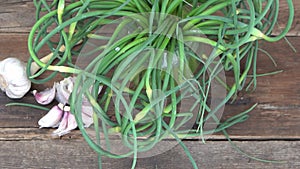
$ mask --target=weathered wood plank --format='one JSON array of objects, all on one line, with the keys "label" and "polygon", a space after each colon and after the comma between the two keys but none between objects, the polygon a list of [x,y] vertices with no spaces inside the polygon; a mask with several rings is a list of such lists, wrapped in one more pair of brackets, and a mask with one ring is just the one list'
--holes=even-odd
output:
[{"label": "weathered wood plank", "polygon": [[[300,61],[299,53],[294,53],[289,47],[286,42],[283,40],[274,44],[268,43],[262,43],[261,47],[270,53],[277,62],[278,66],[274,67],[268,57],[261,53],[258,58],[258,62],[257,69],[258,73],[270,72],[276,70],[285,70],[281,74],[258,78],[258,85],[256,91],[252,93],[241,93],[236,102],[226,105],[226,110],[223,115],[225,118],[242,111],[252,106],[253,104],[258,103],[258,105],[250,114],[250,118],[245,122],[232,127],[229,132],[232,135],[238,137],[250,136],[255,137],[262,137],[271,138],[269,137],[295,138],[300,137],[300,117],[299,113],[300,105],[298,100],[299,98],[300,67],[298,65]],[[18,102],[36,103],[30,93],[23,100],[10,100],[2,93],[0,93],[0,127],[6,127],[19,128],[26,127],[33,128],[37,127],[37,121],[47,112],[33,109],[16,107],[5,107],[5,103],[20,101]],[[12,34],[0,34],[0,55],[1,59],[9,56],[18,57],[25,61],[27,60],[28,54],[26,46],[27,34],[20,34],[16,35]],[[298,37],[290,37],[289,39],[299,52],[300,41]],[[35,85],[32,87],[42,89],[46,86],[40,85]]]},{"label": "weathered wood plank", "polygon": [[[280,0],[280,9],[279,13],[278,22],[279,27],[275,27],[275,28],[273,31],[274,34],[278,34],[283,29],[286,27],[286,24],[288,16],[288,7],[286,1],[287,0]],[[300,34],[300,1],[296,0],[293,0],[294,8],[295,11],[294,16],[294,21],[292,27],[289,32],[288,35],[295,36],[299,36]]]},{"label": "weathered wood plank", "polygon": [[[269,159],[286,160],[286,164],[271,164],[254,161],[240,154],[234,150],[222,135],[215,135],[204,145],[199,141],[184,141],[200,168],[300,168],[300,132],[299,128],[300,124],[299,82],[300,82],[299,52],[293,53],[284,41],[273,44],[263,43],[261,47],[271,53],[279,65],[275,68],[265,55],[259,54],[258,72],[263,73],[278,70],[285,70],[281,74],[258,78],[258,87],[254,93],[241,93],[237,101],[227,105],[223,117],[225,118],[242,111],[254,104],[259,104],[250,114],[250,118],[245,123],[234,125],[228,132],[234,140],[252,140],[250,141],[239,141],[235,143],[243,150],[258,157]],[[97,168],[97,158],[95,153],[89,148],[78,130],[59,139],[51,136],[52,129],[38,129],[37,122],[46,112],[22,107],[5,107],[6,103],[19,101],[21,102],[36,103],[29,93],[26,98],[19,100],[10,100],[0,92],[0,168]],[[17,57],[26,62],[28,56],[27,47],[27,35],[34,23],[34,7],[31,0],[16,0],[8,1],[0,0],[0,60],[9,57]],[[177,146],[171,150],[159,155],[149,158],[138,159],[137,169],[148,168],[191,168],[190,163],[181,148]],[[123,159],[119,160],[104,158],[103,168],[130,168],[132,159]],[[299,36],[300,28],[300,1],[294,1],[295,7],[295,21],[289,35]],[[282,4],[279,20],[279,27],[284,28],[287,15],[284,11],[287,7],[284,0],[279,0]],[[292,44],[300,51],[300,38],[289,38]],[[34,85],[33,88],[44,89],[43,85]],[[264,140],[290,140],[288,141],[262,141]],[[275,33],[279,30],[274,30]]]},{"label": "weathered wood plank", "polygon": [[0,3],[0,32],[29,32],[32,26],[34,25],[35,21],[35,8],[33,4],[33,1],[29,0],[13,0],[11,1],[1,0]]},{"label": "weathered wood plank", "polygon": [[[0,32],[29,32],[32,26],[34,25],[35,21],[35,8],[32,1],[30,0],[17,0],[9,1],[1,0],[0,3]],[[280,0],[280,14],[278,24],[279,22],[279,28],[274,29],[274,34],[278,34],[279,31],[280,33],[280,27],[282,30],[285,26],[287,19],[288,13],[286,12],[288,8],[285,0]],[[300,15],[300,1],[293,0],[295,1],[293,1],[295,8],[295,20],[292,28],[290,32],[289,31],[289,35],[299,35],[300,29]]]},{"label": "weathered wood plank", "polygon": [[300,57],[299,52],[298,38],[289,38],[290,42],[296,47],[297,53],[293,52],[292,50],[284,40],[273,44],[267,43],[262,43],[260,47],[270,53],[274,58],[277,63],[277,67],[271,64],[271,62],[266,55],[260,54],[257,63],[257,73],[265,73],[279,70],[283,70],[283,72],[275,75],[267,76],[258,78],[258,82],[256,90],[252,93],[241,93],[239,100],[235,103],[241,103],[239,104],[227,105],[228,111],[224,115],[231,112],[241,110],[244,103],[244,109],[249,108],[252,104],[258,103],[258,106],[250,114],[249,120],[244,123],[235,126],[231,128],[230,132],[235,133],[239,133],[239,135],[267,135],[271,133],[281,136],[292,135],[300,135],[299,125],[300,127],[299,104],[299,85],[300,81],[299,70]]},{"label": "weathered wood plank", "polygon": [[19,128],[15,127],[17,128],[0,128],[1,129],[0,134],[0,141],[30,141],[41,140],[46,141],[54,139],[54,140],[57,139],[69,140],[70,139],[80,141],[78,140],[84,141],[84,137],[83,139],[81,132],[79,130],[75,130],[70,133],[71,134],[66,135],[63,137],[53,136],[52,133],[55,129],[51,129],[47,128],[43,129],[35,128],[27,128],[21,127],[23,128]]},{"label": "weathered wood plank", "polygon": [[[266,169],[285,168],[295,169],[300,167],[300,141],[290,142],[283,141],[249,142],[235,142],[236,145],[246,152],[256,157],[266,159],[286,161],[286,163],[280,164],[265,163],[252,160],[239,153],[227,142],[208,142],[204,145],[199,141],[186,141],[185,143],[195,160],[199,168],[231,169],[232,168],[262,168]],[[50,141],[1,141],[0,148],[0,164],[1,168],[64,168],[98,168],[96,153],[91,150],[85,142],[70,140],[52,140]],[[139,158],[136,169],[157,169],[170,168],[179,169],[192,167],[189,161],[181,147],[177,146],[170,150],[157,155],[146,158]],[[118,159],[112,159],[105,157],[103,159],[103,168],[115,169],[118,168],[131,168],[132,158]]]},{"label": "weathered wood plank", "polygon": [[27,61],[27,60],[29,56],[27,48],[27,41],[28,35],[26,34],[4,33],[6,34],[0,34],[0,59],[2,60],[8,57],[14,57],[18,58],[23,61]]}]

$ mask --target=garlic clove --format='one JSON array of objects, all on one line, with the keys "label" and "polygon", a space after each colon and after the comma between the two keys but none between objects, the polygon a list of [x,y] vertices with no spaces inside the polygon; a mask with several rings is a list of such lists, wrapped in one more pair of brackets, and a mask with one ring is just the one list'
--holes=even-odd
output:
[{"label": "garlic clove", "polygon": [[68,123],[68,118],[69,114],[68,112],[64,112],[63,118],[62,119],[58,127],[58,130],[57,128],[54,132],[53,130],[53,135],[56,135],[61,136],[61,135],[60,133],[66,130]]},{"label": "garlic clove", "polygon": [[59,82],[56,86],[57,93],[56,95],[56,99],[59,103],[63,103],[64,104],[68,103],[68,100],[71,93],[73,89],[74,79],[74,77],[70,77],[66,78]]},{"label": "garlic clove", "polygon": [[[38,100],[42,103],[49,102],[47,101],[52,100],[53,95],[55,95],[55,98],[60,104],[57,106],[61,114],[60,119],[56,119],[59,121],[56,121],[56,125],[49,125],[50,122],[46,122],[47,120],[42,121],[42,118],[39,123],[40,124],[41,122],[41,126],[45,126],[58,127],[53,133],[53,135],[60,136],[64,135],[70,132],[76,128],[78,127],[76,120],[74,115],[70,113],[70,107],[65,105],[68,103],[68,100],[72,92],[75,79],[75,77],[69,77],[64,79],[58,83],[56,83],[52,89],[46,89],[39,97],[39,92],[38,94],[36,90],[32,93],[35,95],[37,102]],[[82,110],[82,119],[84,126],[85,127],[89,127],[92,123],[93,125],[93,112],[94,114],[93,108],[90,103],[88,99],[85,97],[83,97],[81,108]],[[102,89],[102,85],[99,88],[99,94]],[[48,120],[51,119],[47,117]]]},{"label": "garlic clove", "polygon": [[29,90],[31,86],[31,81],[27,78],[26,69],[25,63],[16,58],[7,58],[0,62],[0,86],[1,90],[5,92],[7,96],[13,99],[20,98],[22,98]]},{"label": "garlic clove", "polygon": [[37,92],[37,90],[33,90],[33,92],[32,92],[35,98],[35,99],[39,104],[46,105],[50,103],[54,100],[56,92],[56,84],[54,84],[52,88],[48,88],[40,92]]},{"label": "garlic clove", "polygon": [[68,120],[68,124],[67,129],[63,132],[67,132],[68,133],[72,130],[76,129],[78,125],[77,124],[75,117],[72,113],[69,112]]},{"label": "garlic clove", "polygon": [[49,127],[57,127],[61,120],[63,115],[63,110],[61,108],[61,104],[57,105],[53,107],[52,108],[49,112],[38,121],[38,123],[40,127],[40,128]]},{"label": "garlic clove", "polygon": [[58,129],[53,132],[53,136],[54,135],[62,136],[69,133],[73,130],[77,128],[77,124],[76,121],[75,116],[68,111],[66,111],[65,113],[64,111],[64,116],[60,125]]}]

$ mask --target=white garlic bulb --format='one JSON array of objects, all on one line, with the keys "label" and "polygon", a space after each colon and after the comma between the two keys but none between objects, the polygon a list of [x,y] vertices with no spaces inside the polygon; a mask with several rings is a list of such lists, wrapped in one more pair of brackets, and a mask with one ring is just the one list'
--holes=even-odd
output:
[{"label": "white garlic bulb", "polygon": [[1,90],[5,92],[8,97],[13,99],[22,98],[29,90],[31,86],[31,83],[26,74],[26,66],[23,62],[16,58],[7,58],[2,61],[0,61],[0,86]]}]

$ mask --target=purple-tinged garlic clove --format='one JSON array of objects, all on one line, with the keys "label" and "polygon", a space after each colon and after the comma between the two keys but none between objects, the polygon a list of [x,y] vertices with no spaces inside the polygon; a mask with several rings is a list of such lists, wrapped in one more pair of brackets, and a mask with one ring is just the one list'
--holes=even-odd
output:
[{"label": "purple-tinged garlic clove", "polygon": [[69,112],[64,112],[63,118],[62,118],[60,123],[58,127],[54,132],[53,130],[53,135],[56,135],[61,136],[61,133],[67,129],[68,122]]},{"label": "purple-tinged garlic clove", "polygon": [[56,83],[55,83],[52,88],[48,88],[40,92],[37,92],[37,90],[33,90],[33,92],[32,92],[34,96],[36,101],[40,104],[42,105],[46,105],[50,103],[54,100],[56,92]]},{"label": "purple-tinged garlic clove", "polygon": [[77,125],[76,120],[74,115],[70,113],[70,107],[68,106],[64,106],[64,116],[58,129],[53,132],[53,136],[54,135],[62,136],[69,133],[73,130],[77,128]]},{"label": "purple-tinged garlic clove", "polygon": [[72,130],[76,129],[78,127],[75,117],[72,113],[69,112],[68,123],[68,125],[66,129],[62,134],[66,134],[70,132]]},{"label": "purple-tinged garlic clove", "polygon": [[60,104],[58,105],[57,105],[51,108],[51,110],[44,116],[38,121],[38,123],[41,129],[42,128],[47,127],[51,127],[53,128],[58,126],[59,125],[63,115],[63,109],[61,107],[64,105]]}]

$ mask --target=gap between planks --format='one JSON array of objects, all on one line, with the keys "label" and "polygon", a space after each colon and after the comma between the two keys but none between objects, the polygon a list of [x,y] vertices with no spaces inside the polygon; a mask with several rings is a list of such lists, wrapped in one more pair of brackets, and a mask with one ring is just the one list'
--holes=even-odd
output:
[{"label": "gap between planks", "polygon": [[[41,140],[39,141],[62,140],[79,140],[84,141],[84,139],[81,134],[80,130],[75,130],[68,134],[61,137],[53,136],[52,133],[55,130],[46,128],[45,129],[33,128],[0,128],[0,141],[34,141]],[[250,136],[244,135],[246,136],[234,135],[230,135],[230,139],[234,141],[300,141],[300,137],[298,136],[280,136],[276,135],[260,136],[254,136],[248,135]],[[213,135],[205,136],[204,140],[207,141],[226,141],[228,140],[224,135],[218,134]],[[194,142],[200,141],[200,143],[202,139],[199,135],[199,137],[190,137],[182,140],[187,141],[196,141]],[[87,129],[88,134],[93,138],[94,136],[94,131],[91,129]],[[118,140],[120,139],[120,135],[115,134],[117,135],[112,135],[112,140]],[[163,140],[175,141],[176,140],[170,137]],[[104,137],[103,133],[101,137],[101,138],[105,138]],[[139,138],[142,139],[144,138]]]}]

